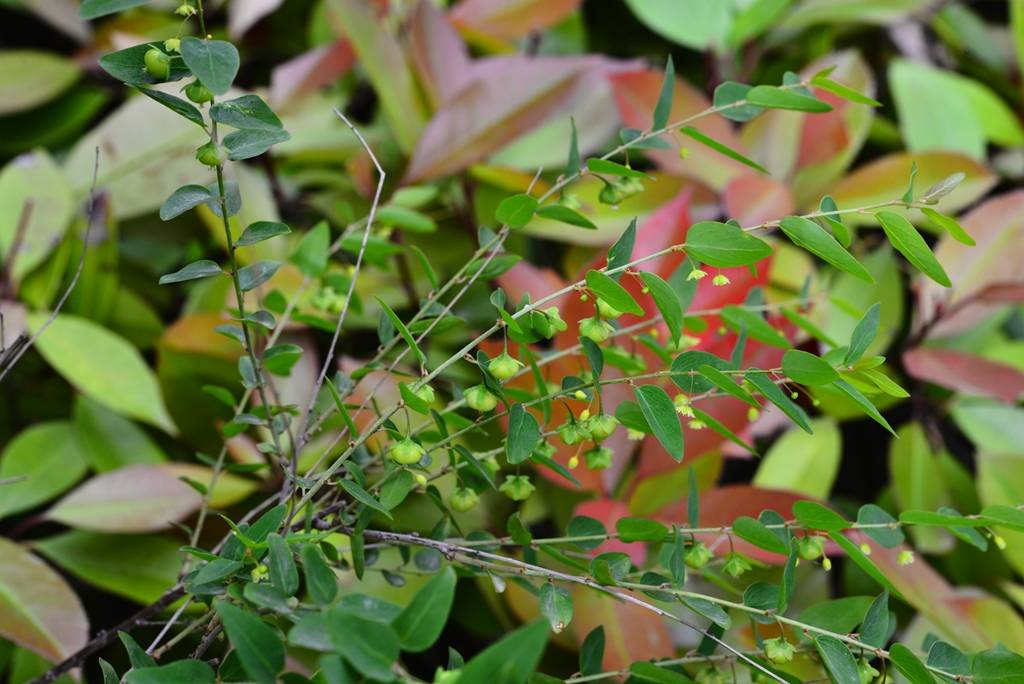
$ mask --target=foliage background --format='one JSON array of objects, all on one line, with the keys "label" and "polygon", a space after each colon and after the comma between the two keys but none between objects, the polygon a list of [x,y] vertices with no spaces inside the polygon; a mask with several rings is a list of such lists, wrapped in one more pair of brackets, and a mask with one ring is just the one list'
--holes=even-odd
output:
[{"label": "foliage background", "polygon": [[[697,127],[769,169],[767,176],[687,140],[685,159],[674,149],[632,159],[657,180],[615,207],[598,203],[599,181],[586,178],[571,189],[596,231],[537,218],[509,240],[511,269],[493,278],[515,300],[528,291],[535,299],[582,276],[635,215],[646,250],[678,242],[692,220],[729,216],[747,226],[815,208],[822,193],[849,208],[902,196],[914,161],[919,189],[961,170],[967,178],[942,204],[979,243],[968,249],[914,214],[954,284],[948,292],[912,270],[865,221],[856,248],[877,281],[870,287],[784,244],[759,282],[740,270],[724,288],[701,281],[692,309],[743,303],[757,284],[770,304],[798,299],[809,277],[810,317],[826,336],[845,341],[870,304],[881,302],[881,330],[871,348],[910,392],[909,398],[877,398],[899,441],[835,394],[815,393],[815,434],[805,435],[770,410],[748,425],[746,406],[721,406],[715,414],[766,454],[754,460],[710,431],[687,430],[686,460],[699,476],[703,524],[717,525],[811,496],[850,513],[870,501],[890,510],[954,508],[965,513],[1024,501],[1024,344],[1020,310],[1024,240],[1024,131],[1021,126],[1024,3],[813,0],[720,3],[571,0],[462,0],[449,9],[416,2],[235,0],[210,7],[212,31],[236,39],[243,59],[236,89],[261,93],[279,112],[292,138],[258,160],[233,166],[245,201],[237,224],[279,219],[292,226],[295,240],[261,244],[247,257],[286,259],[304,233],[324,218],[335,235],[367,212],[375,183],[368,157],[330,108],[340,107],[356,122],[390,173],[385,194],[393,211],[379,220],[340,351],[340,370],[350,372],[377,350],[378,298],[410,314],[431,285],[414,247],[440,272],[450,274],[478,247],[477,226],[491,224],[500,199],[527,188],[540,165],[542,190],[564,165],[572,115],[584,155],[616,145],[619,128],[647,126],[670,54],[678,75],[672,121],[704,108],[721,82],[780,83],[788,70],[806,75],[836,64],[835,78],[881,101],[877,110],[821,94],[836,110],[820,115],[773,111],[742,125],[715,116]],[[79,264],[96,147],[99,230],[89,236],[82,277],[52,328],[9,374],[0,393],[0,480],[32,474],[0,488],[0,585],[13,599],[0,603],[0,664],[11,682],[27,681],[174,584],[184,534],[167,520],[188,522],[200,498],[177,478],[209,479],[209,466],[195,455],[217,453],[231,411],[203,386],[224,386],[237,395],[237,346],[214,332],[230,299],[226,284],[158,287],[158,276],[223,251],[218,220],[206,209],[163,223],[155,213],[172,189],[196,179],[200,131],[104,75],[96,63],[102,53],[177,34],[180,21],[159,1],[87,24],[72,1],[4,0],[0,5],[0,246],[5,346],[38,327]],[[1005,531],[1006,548],[932,528],[911,530],[918,561],[903,568],[881,550],[873,557],[906,597],[896,607],[906,643],[932,632],[970,651],[1000,643],[1024,651],[1024,533]],[[650,437],[638,444],[614,437],[615,464],[607,471],[579,471],[580,490],[548,475],[520,513],[537,533],[557,534],[575,512],[609,524],[629,512],[682,523],[686,506],[687,478]],[[671,630],[657,618],[579,591],[572,629],[556,638],[545,659],[551,673],[572,673],[578,642],[598,623],[609,633],[606,668],[694,647],[694,635]],[[464,581],[442,644],[413,660],[410,668],[428,678],[454,645],[467,657],[537,612],[535,601],[512,584],[503,595]],[[277,388],[284,403],[304,403],[334,318],[313,289],[303,296],[286,340],[305,352]],[[827,598],[873,594],[868,578],[847,563],[828,575],[802,565],[797,609]],[[482,284],[455,307],[464,323],[433,335],[428,353],[440,361],[494,319]],[[238,471],[217,485],[214,507],[242,513],[275,485],[270,470]],[[502,533],[513,504],[488,495],[463,524]],[[429,504],[419,499],[399,510],[396,525],[428,533],[434,522]],[[258,294],[288,298],[299,289],[303,272],[289,263]],[[733,339],[713,316],[705,330],[693,332],[702,348],[727,356]],[[393,588],[378,573],[360,589],[404,604],[419,581]],[[322,284],[343,292],[354,248],[343,244]],[[230,458],[239,465],[263,462],[251,434],[229,439]],[[110,510],[77,506],[62,497],[92,482]],[[585,316],[583,305],[568,297],[560,303],[566,322]],[[326,442],[318,436],[302,459],[311,464]],[[445,382],[468,384],[470,373],[457,367]],[[668,278],[675,265],[665,258],[651,268]],[[207,533],[211,543],[226,530],[217,520]],[[485,450],[496,443],[493,435],[469,446]],[[393,193],[414,184],[423,197]],[[767,366],[775,350],[759,345]]]}]

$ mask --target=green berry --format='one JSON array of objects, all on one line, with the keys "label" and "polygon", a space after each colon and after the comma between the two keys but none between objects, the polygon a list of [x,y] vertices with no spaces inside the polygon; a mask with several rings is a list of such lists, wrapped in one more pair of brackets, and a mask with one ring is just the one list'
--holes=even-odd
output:
[{"label": "green berry", "polygon": [[224,160],[221,149],[211,141],[199,147],[196,152],[196,159],[201,163],[207,166],[214,167],[219,166]]},{"label": "green berry", "polygon": [[499,490],[511,499],[515,501],[522,501],[530,497],[535,490],[534,486],[531,482],[529,477],[524,475],[508,475]]},{"label": "green berry", "polygon": [[410,465],[418,463],[426,453],[422,446],[411,439],[407,437],[399,442],[393,443],[389,449],[389,455],[392,460],[402,465]]},{"label": "green berry", "polygon": [[476,385],[465,390],[464,395],[467,404],[470,408],[483,413],[491,411],[497,406],[498,398],[483,385]]},{"label": "green berry", "polygon": [[880,675],[879,671],[871,665],[869,661],[865,659],[861,659],[858,663],[858,673],[861,684],[870,684],[874,679]]},{"label": "green berry", "polygon": [[792,661],[795,654],[795,647],[782,637],[768,639],[764,641],[764,650],[766,658],[773,663],[777,665],[781,665]]},{"label": "green berry", "polygon": [[521,362],[511,356],[506,352],[503,353],[491,360],[488,365],[488,370],[492,376],[500,381],[504,381],[513,377],[523,365]]},{"label": "green berry", "polygon": [[191,101],[197,104],[204,104],[213,100],[213,93],[200,82],[197,80],[186,85],[185,90],[186,97]]},{"label": "green berry", "polygon": [[421,400],[428,404],[432,404],[435,400],[435,391],[430,385],[425,385],[416,391],[415,395]]},{"label": "green berry", "polygon": [[452,508],[458,512],[467,512],[476,506],[479,501],[479,497],[475,491],[469,488],[464,487],[460,487],[450,497],[449,502]]},{"label": "green berry", "polygon": [[613,416],[604,413],[591,417],[587,422],[587,429],[594,440],[598,442],[602,441],[612,435],[620,422]]},{"label": "green berry", "polygon": [[611,335],[614,329],[610,324],[598,317],[593,317],[582,319],[579,323],[580,336],[587,338],[596,343],[600,343],[606,341]]},{"label": "green berry", "polygon": [[612,465],[613,452],[609,449],[605,447],[595,447],[583,453],[588,467],[590,470],[601,470],[606,469]]},{"label": "green berry", "polygon": [[144,65],[147,72],[156,79],[163,80],[167,79],[170,73],[170,56],[156,48],[150,48],[144,55]]},{"label": "green berry", "polygon": [[602,318],[613,320],[619,318],[623,313],[601,299],[597,299],[597,311]]},{"label": "green berry", "polygon": [[798,539],[798,553],[801,558],[807,560],[814,560],[818,558],[823,554],[824,548],[824,543],[822,538],[818,536],[806,536]]},{"label": "green berry", "polygon": [[746,572],[752,569],[751,564],[742,556],[736,553],[732,553],[727,558],[723,568],[724,572],[735,578],[737,578]]},{"label": "green berry", "polygon": [[571,421],[563,424],[557,428],[560,439],[567,445],[571,446],[579,443],[587,439],[587,434],[579,422],[575,421]]}]

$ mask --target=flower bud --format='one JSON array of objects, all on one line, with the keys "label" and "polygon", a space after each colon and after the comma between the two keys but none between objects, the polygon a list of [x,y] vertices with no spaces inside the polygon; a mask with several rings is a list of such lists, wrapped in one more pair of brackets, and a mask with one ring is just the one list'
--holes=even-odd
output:
[{"label": "flower bud", "polygon": [[584,453],[588,468],[592,470],[602,470],[611,466],[612,462],[613,452],[609,449],[605,447],[594,447]]},{"label": "flower bud", "polygon": [[419,486],[424,487],[427,485],[427,478],[421,473],[416,473],[414,476],[415,481]]},{"label": "flower bud", "polygon": [[687,276],[687,280],[700,280],[704,278],[708,275],[707,272],[701,269],[693,269]]},{"label": "flower bud", "polygon": [[694,418],[695,416],[693,409],[692,409],[689,397],[683,393],[679,393],[674,397],[673,402],[676,412],[684,417]]},{"label": "flower bud", "polygon": [[163,45],[165,49],[169,52],[180,52],[180,39],[175,38],[171,38],[164,41]]},{"label": "flower bud", "polygon": [[597,310],[599,315],[603,318],[613,320],[619,318],[623,313],[603,300],[599,298],[597,300]]},{"label": "flower bud", "polygon": [[187,2],[183,2],[182,4],[178,6],[175,10],[175,14],[179,16],[186,17],[190,17],[196,14],[197,12],[196,8],[192,6]]},{"label": "flower bud", "polygon": [[614,416],[602,413],[589,419],[587,426],[588,431],[594,440],[598,442],[602,441],[612,435],[617,427],[619,422]]},{"label": "flower bud", "polygon": [[694,569],[704,568],[711,559],[713,554],[702,541],[695,541],[692,545],[688,547],[684,553],[684,561],[686,565]]},{"label": "flower bud", "polygon": [[907,566],[913,563],[915,559],[913,551],[909,550],[903,550],[898,554],[897,561],[898,565],[903,566]]},{"label": "flower bud", "polygon": [[596,343],[600,343],[606,341],[611,335],[614,329],[610,324],[598,317],[592,317],[580,320],[579,325],[580,336],[587,338]]},{"label": "flower bud", "polygon": [[730,279],[726,275],[719,273],[713,277],[712,282],[714,286],[724,286],[730,284]]},{"label": "flower bud", "polygon": [[156,48],[150,48],[144,55],[144,66],[146,71],[155,78],[161,80],[167,79],[170,73],[170,56]]},{"label": "flower bud", "polygon": [[800,557],[806,560],[814,560],[818,558],[823,554],[824,548],[824,542],[822,538],[818,536],[803,536],[798,541],[798,553]]},{"label": "flower bud", "polygon": [[489,361],[488,370],[492,376],[500,381],[508,380],[514,376],[524,364],[511,356],[506,351]]},{"label": "flower bud", "polygon": [[476,506],[479,501],[479,497],[475,491],[466,487],[460,487],[452,494],[449,500],[450,505],[455,511],[462,512],[467,512]]},{"label": "flower bud", "polygon": [[773,663],[777,665],[781,665],[792,661],[795,654],[795,647],[782,637],[768,639],[764,641],[764,650],[766,658]]},{"label": "flower bud", "polygon": [[402,440],[394,443],[389,447],[388,455],[395,462],[402,465],[410,465],[418,463],[426,453],[423,447],[408,437]]},{"label": "flower bud", "polygon": [[218,146],[211,141],[199,147],[196,152],[196,159],[201,163],[210,167],[215,167],[220,165],[224,160],[222,153]]},{"label": "flower bud", "polygon": [[535,490],[534,486],[531,482],[529,477],[524,475],[508,475],[499,490],[511,499],[515,501],[522,501],[530,497]]},{"label": "flower bud", "polygon": [[476,385],[465,390],[464,395],[467,405],[471,408],[479,412],[483,413],[491,411],[497,406],[498,398],[483,385]]}]

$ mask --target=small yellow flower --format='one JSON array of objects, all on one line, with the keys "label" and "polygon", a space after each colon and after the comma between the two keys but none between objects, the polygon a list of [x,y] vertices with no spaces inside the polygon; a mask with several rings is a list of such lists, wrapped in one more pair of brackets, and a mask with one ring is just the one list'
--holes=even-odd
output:
[{"label": "small yellow flower", "polygon": [[700,430],[705,428],[706,426],[704,422],[700,420],[689,420],[688,427],[693,430]]},{"label": "small yellow flower", "polygon": [[424,487],[427,485],[427,478],[421,473],[416,473],[414,477],[416,482],[419,486]]},{"label": "small yellow flower", "polygon": [[575,455],[569,459],[568,464],[568,469],[572,470],[576,469],[579,465],[579,457]]},{"label": "small yellow flower", "polygon": [[996,546],[1001,550],[1005,549],[1007,547],[1007,543],[1004,538],[997,534],[993,536],[993,540]]},{"label": "small yellow flower", "polygon": [[725,275],[720,273],[713,277],[712,281],[713,285],[718,286],[724,286],[730,284],[731,280]]},{"label": "small yellow flower", "polygon": [[627,439],[630,441],[641,441],[647,436],[644,432],[630,428],[627,428]]},{"label": "small yellow flower", "polygon": [[870,546],[866,543],[861,543],[859,546],[860,551],[865,555],[871,555],[872,550]]},{"label": "small yellow flower", "polygon": [[573,395],[575,399],[580,400],[584,400],[588,397],[587,396],[585,392],[581,390],[577,390]]},{"label": "small yellow flower", "polygon": [[898,554],[897,561],[898,565],[903,566],[907,566],[913,563],[915,559],[913,551],[907,550],[903,550]]},{"label": "small yellow flower", "polygon": [[687,280],[700,280],[704,278],[708,275],[706,271],[699,269],[694,269],[687,275]]},{"label": "small yellow flower", "polygon": [[823,569],[827,572],[831,570],[832,566],[831,560],[827,557],[822,558],[822,565]]},{"label": "small yellow flower", "polygon": [[747,417],[749,422],[755,422],[759,418],[760,414],[759,409],[751,407],[747,412]]}]

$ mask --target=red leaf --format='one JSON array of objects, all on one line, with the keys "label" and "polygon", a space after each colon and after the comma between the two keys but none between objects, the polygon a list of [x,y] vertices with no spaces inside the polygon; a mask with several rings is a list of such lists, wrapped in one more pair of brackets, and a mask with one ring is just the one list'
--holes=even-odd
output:
[{"label": "red leaf", "polygon": [[423,0],[416,5],[409,19],[406,37],[406,46],[428,100],[435,109],[453,97],[469,78],[471,64],[466,46],[444,13],[431,0]]},{"label": "red leaf", "polygon": [[450,16],[455,25],[465,32],[478,33],[501,40],[507,40],[521,37],[531,32],[548,28],[558,23],[577,10],[583,0],[462,0],[450,11]]},{"label": "red leaf", "polygon": [[1011,366],[955,350],[932,347],[918,347],[903,353],[903,363],[908,373],[916,378],[937,384],[967,394],[991,397],[1010,403],[1014,402],[1024,394],[1024,375]]},{"label": "red leaf", "polygon": [[338,40],[330,44],[315,48],[281,64],[274,69],[271,75],[270,100],[276,106],[282,107],[306,94],[314,91],[337,80],[349,70],[354,62],[355,56],[350,44],[347,40]]},{"label": "red leaf", "polygon": [[723,194],[723,199],[726,209],[726,214],[744,226],[757,225],[770,220],[779,219],[794,212],[794,201],[787,185],[768,176],[750,174],[734,178],[726,187]]}]

